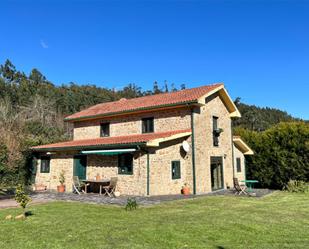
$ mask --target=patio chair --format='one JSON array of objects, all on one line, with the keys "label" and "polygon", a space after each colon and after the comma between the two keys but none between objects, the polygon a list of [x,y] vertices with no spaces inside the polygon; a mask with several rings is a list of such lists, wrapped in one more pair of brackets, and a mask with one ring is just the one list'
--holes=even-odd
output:
[{"label": "patio chair", "polygon": [[77,176],[73,176],[73,193],[76,193],[80,195],[82,193],[80,192],[85,193],[85,188],[88,188],[86,187],[90,184],[89,183],[85,184],[80,182],[79,177]]},{"label": "patio chair", "polygon": [[105,186],[103,186],[104,191],[105,189],[104,195],[109,195],[107,196],[112,197],[112,195],[116,196],[114,194],[117,184],[118,178],[116,177],[112,177],[110,181],[109,185]]},{"label": "patio chair", "polygon": [[246,185],[240,185],[238,179],[239,178],[233,178],[234,187],[235,191],[235,195],[239,194],[238,195],[244,194],[245,195],[249,195],[249,193],[245,190],[247,189]]}]

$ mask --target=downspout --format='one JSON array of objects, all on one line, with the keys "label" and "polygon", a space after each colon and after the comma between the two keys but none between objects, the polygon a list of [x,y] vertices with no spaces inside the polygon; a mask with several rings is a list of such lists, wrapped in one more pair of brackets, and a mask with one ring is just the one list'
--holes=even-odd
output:
[{"label": "downspout", "polygon": [[147,156],[145,157],[147,157],[146,162],[146,173],[147,177],[146,184],[146,193],[148,197],[150,194],[150,162],[149,151],[144,149],[139,146],[138,145],[138,149],[145,152]]},{"label": "downspout", "polygon": [[150,194],[150,162],[149,157],[149,153],[147,150],[147,196],[151,195]]},{"label": "downspout", "polygon": [[235,167],[234,163],[235,165],[234,160],[234,149],[233,134],[233,127],[232,118],[231,121],[231,136],[232,150],[232,162],[233,174],[233,178],[235,178]]},{"label": "downspout", "polygon": [[194,111],[192,107],[191,109],[191,129],[192,135],[191,139],[192,145],[192,167],[193,183],[193,193],[195,196],[196,192],[196,180],[195,163],[195,147],[194,130]]}]

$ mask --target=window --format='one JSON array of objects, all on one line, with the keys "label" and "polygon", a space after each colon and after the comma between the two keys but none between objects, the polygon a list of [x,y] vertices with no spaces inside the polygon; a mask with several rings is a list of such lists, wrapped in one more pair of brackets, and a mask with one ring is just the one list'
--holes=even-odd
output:
[{"label": "window", "polygon": [[100,136],[102,137],[106,137],[110,136],[110,123],[102,123],[101,126]]},{"label": "window", "polygon": [[118,156],[118,174],[125,174],[132,175],[133,173],[133,155],[131,154],[122,154]]},{"label": "window", "polygon": [[148,118],[143,118],[142,121],[142,133],[150,133],[154,132],[154,118],[152,117]]},{"label": "window", "polygon": [[217,131],[218,129],[218,117],[214,116],[213,117],[213,146],[217,146],[215,147],[219,146],[219,138],[220,132],[219,135]]},{"label": "window", "polygon": [[241,172],[241,159],[240,158],[236,158],[236,164],[237,172]]},{"label": "window", "polygon": [[172,179],[180,179],[181,177],[180,165],[180,161],[172,161],[171,168],[172,175]]},{"label": "window", "polygon": [[50,171],[50,157],[41,157],[41,165],[40,172],[43,173],[49,173]]}]

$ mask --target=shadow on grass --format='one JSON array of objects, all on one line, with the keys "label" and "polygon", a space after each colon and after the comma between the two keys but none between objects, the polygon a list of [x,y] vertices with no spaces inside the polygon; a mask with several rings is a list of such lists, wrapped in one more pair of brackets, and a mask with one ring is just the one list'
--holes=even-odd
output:
[{"label": "shadow on grass", "polygon": [[33,216],[35,214],[31,211],[26,211],[25,214],[26,217],[31,216]]}]

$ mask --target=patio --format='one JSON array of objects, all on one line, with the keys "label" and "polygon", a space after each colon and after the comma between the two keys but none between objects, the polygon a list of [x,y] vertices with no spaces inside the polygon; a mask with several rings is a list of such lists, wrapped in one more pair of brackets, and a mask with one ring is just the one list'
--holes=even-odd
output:
[{"label": "patio", "polygon": [[[63,193],[49,192],[33,193],[30,197],[35,201],[41,202],[52,201],[75,201],[87,203],[100,204],[107,204],[123,206],[127,204],[127,199],[130,197],[135,199],[139,205],[146,206],[177,200],[190,199],[198,198],[202,197],[219,195],[226,196],[234,196],[233,190],[219,190],[211,193],[199,195],[191,195],[185,196],[180,194],[178,195],[169,195],[153,196],[149,197],[145,196],[121,196],[116,198],[114,197],[108,197],[93,193],[83,194],[79,195],[71,193]],[[254,189],[253,191],[257,195],[250,198],[259,198],[269,194],[274,191],[267,189]],[[236,199],[242,196],[235,196]]]}]

